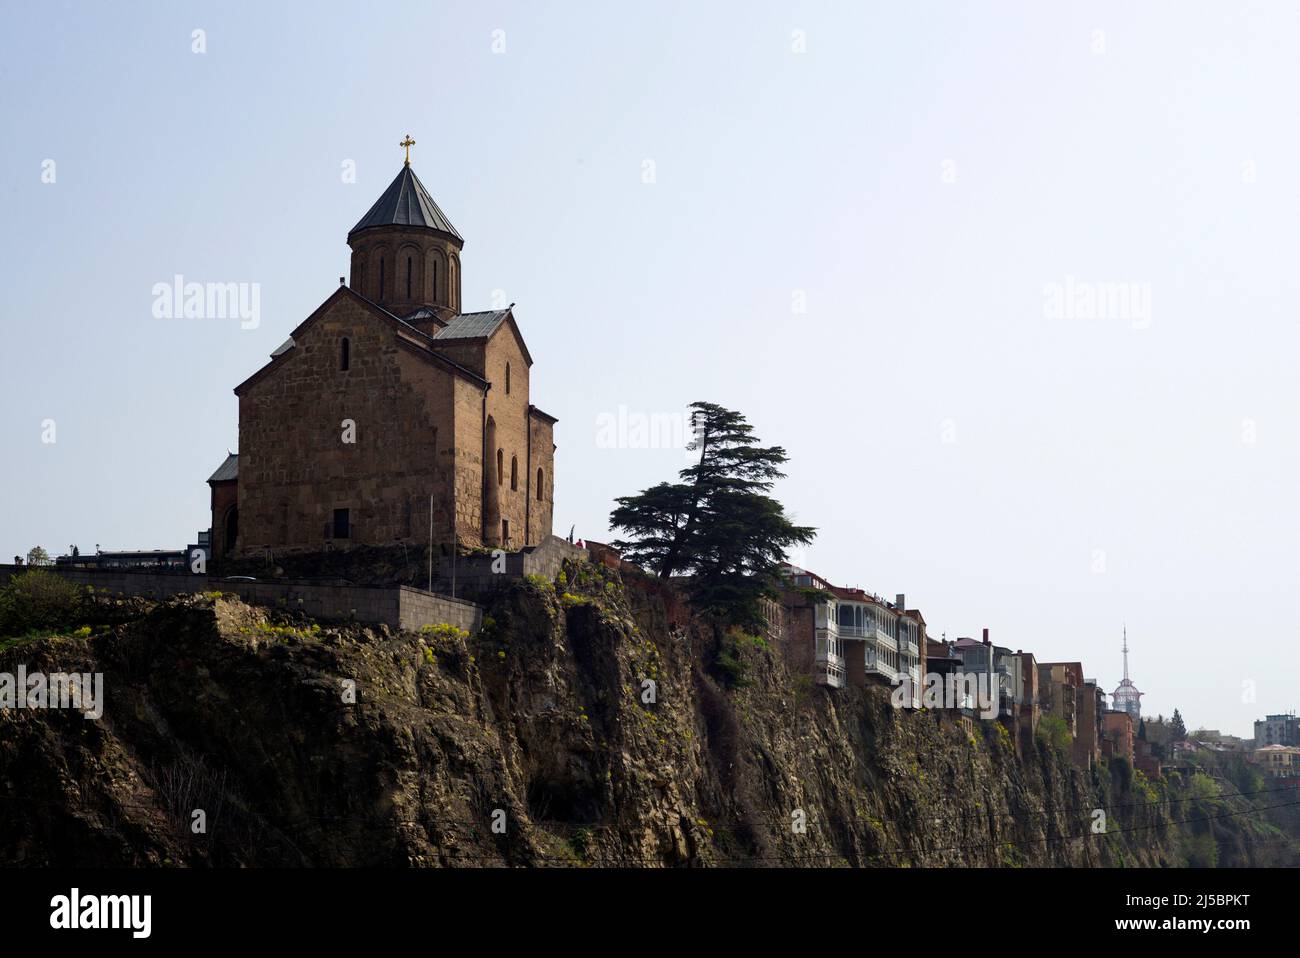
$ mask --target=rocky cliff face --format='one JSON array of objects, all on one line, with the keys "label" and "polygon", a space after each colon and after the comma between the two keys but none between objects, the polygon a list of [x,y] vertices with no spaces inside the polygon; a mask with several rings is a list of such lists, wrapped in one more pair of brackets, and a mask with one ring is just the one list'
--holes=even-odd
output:
[{"label": "rocky cliff face", "polygon": [[[1148,795],[1078,770],[1047,747],[1018,759],[995,722],[969,735],[929,714],[895,711],[883,689],[827,691],[787,671],[780,651],[753,637],[725,637],[726,668],[719,671],[717,639],[653,582],[621,582],[613,572],[571,566],[558,582],[518,581],[492,600],[483,632],[471,638],[443,629],[420,635],[296,621],[218,595],[171,600],[102,635],[38,639],[0,651],[0,670],[104,672],[107,706],[98,722],[66,711],[0,711],[0,863],[42,865],[378,865],[382,866],[709,865],[1185,865],[1167,794]],[[1107,813],[1106,835],[1090,834],[1098,806]],[[1245,842],[1242,861],[1261,861]]]}]

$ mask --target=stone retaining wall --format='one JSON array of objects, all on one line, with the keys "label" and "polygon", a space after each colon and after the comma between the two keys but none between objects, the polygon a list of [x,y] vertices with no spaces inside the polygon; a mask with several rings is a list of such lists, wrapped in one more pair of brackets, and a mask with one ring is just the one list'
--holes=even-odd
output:
[{"label": "stone retaining wall", "polygon": [[[367,587],[284,581],[233,581],[205,575],[143,571],[44,568],[72,582],[114,595],[141,596],[162,599],[176,595],[216,591],[235,594],[247,603],[299,611],[315,619],[380,624],[415,631],[426,625],[450,624],[473,633],[481,626],[482,608],[475,603],[405,586],[391,587]],[[26,566],[0,565],[0,584],[6,583],[15,575],[28,570]]]}]

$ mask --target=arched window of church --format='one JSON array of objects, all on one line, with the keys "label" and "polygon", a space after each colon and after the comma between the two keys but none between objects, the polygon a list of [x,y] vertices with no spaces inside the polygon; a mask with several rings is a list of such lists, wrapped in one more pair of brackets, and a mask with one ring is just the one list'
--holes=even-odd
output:
[{"label": "arched window of church", "polygon": [[340,368],[343,372],[349,370],[350,364],[350,343],[348,338],[344,337],[341,341],[340,356]]},{"label": "arched window of church", "polygon": [[406,297],[409,301],[411,298],[412,286],[412,275],[413,271],[412,262],[412,257],[408,256],[406,264],[407,268],[406,275]]},{"label": "arched window of church", "polygon": [[518,472],[517,465],[517,457],[512,456],[511,465],[511,487],[512,491],[517,490],[517,476]]},{"label": "arched window of church", "polygon": [[432,297],[435,302],[438,301],[437,278],[437,266],[436,262],[430,262],[431,281]]},{"label": "arched window of church", "polygon": [[537,471],[536,480],[536,499],[542,501],[544,497],[543,493],[544,485],[544,474],[543,469],[539,467]]},{"label": "arched window of church", "polygon": [[505,368],[505,388],[506,394],[509,394],[511,390],[511,370],[510,365],[507,361]]},{"label": "arched window of church", "polygon": [[385,294],[385,259],[381,256],[379,267],[379,299],[382,300]]},{"label": "arched window of church", "polygon": [[503,449],[498,449],[497,454],[497,464],[498,484],[503,486],[504,478],[503,471],[504,457]]}]

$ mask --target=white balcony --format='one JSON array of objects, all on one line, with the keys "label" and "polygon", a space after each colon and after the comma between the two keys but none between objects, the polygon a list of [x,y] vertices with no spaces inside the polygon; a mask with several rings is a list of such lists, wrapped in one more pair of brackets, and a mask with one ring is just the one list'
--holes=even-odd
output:
[{"label": "white balcony", "polygon": [[845,670],[841,659],[837,656],[833,656],[825,660],[819,659],[815,671],[818,683],[834,688],[843,688],[845,680]]},{"label": "white balcony", "polygon": [[888,657],[880,654],[874,646],[868,644],[865,665],[866,671],[870,674],[881,676],[891,683],[895,682],[901,673],[890,661]]},{"label": "white balcony", "polygon": [[857,625],[847,625],[841,624],[838,628],[838,633],[841,638],[856,639],[865,639],[871,637],[868,631],[865,627]]}]

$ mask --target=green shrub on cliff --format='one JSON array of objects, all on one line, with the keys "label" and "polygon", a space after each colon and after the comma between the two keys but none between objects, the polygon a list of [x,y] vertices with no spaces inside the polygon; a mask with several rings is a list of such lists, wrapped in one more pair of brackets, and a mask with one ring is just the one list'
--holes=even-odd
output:
[{"label": "green shrub on cliff", "polygon": [[1067,723],[1060,716],[1048,715],[1042,718],[1036,733],[1038,741],[1047,745],[1060,753],[1068,752],[1072,738]]},{"label": "green shrub on cliff", "polygon": [[469,632],[449,623],[439,623],[435,625],[425,625],[420,630],[420,634],[430,641],[437,643],[461,641],[469,637]]},{"label": "green shrub on cliff", "polygon": [[35,632],[62,630],[76,625],[82,616],[81,593],[77,587],[65,579],[53,573],[38,569],[33,569],[15,577],[0,590],[0,636],[13,637]]}]

